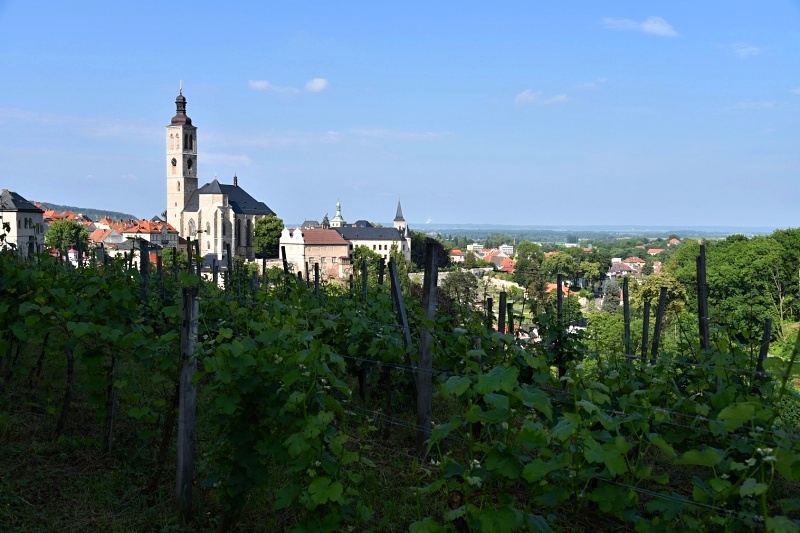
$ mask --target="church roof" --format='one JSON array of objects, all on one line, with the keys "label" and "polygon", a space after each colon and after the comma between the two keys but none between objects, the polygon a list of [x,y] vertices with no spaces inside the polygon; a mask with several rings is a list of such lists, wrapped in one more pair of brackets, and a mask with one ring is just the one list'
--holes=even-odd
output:
[{"label": "church roof", "polygon": [[2,189],[2,193],[0,193],[0,210],[5,211],[37,212],[42,213],[43,211],[17,193],[10,191],[6,189]]},{"label": "church roof", "polygon": [[403,239],[403,235],[395,228],[357,227],[341,227],[334,229],[341,234],[344,239],[349,240],[379,240],[398,241]]},{"label": "church roof", "polygon": [[188,201],[184,209],[185,212],[197,212],[199,208],[199,194],[222,194],[227,195],[228,202],[234,213],[239,214],[272,215],[276,214],[266,204],[255,199],[243,189],[237,185],[232,185],[220,184],[216,178],[212,182],[207,184],[193,192]]},{"label": "church roof", "polygon": [[396,222],[404,222],[405,220],[403,217],[401,205],[399,199],[398,202],[396,214],[396,216],[394,220]]},{"label": "church roof", "polygon": [[190,118],[186,115],[186,98],[182,94],[182,89],[176,100],[176,114],[171,120],[171,125],[183,125],[192,126],[192,122]]}]

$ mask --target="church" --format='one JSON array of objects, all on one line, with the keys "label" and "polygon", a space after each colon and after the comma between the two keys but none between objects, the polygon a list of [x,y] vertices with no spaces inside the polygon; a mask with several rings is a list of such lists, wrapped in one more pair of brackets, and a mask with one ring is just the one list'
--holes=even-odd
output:
[{"label": "church", "polygon": [[238,176],[233,176],[233,184],[222,184],[216,179],[198,188],[197,165],[197,128],[186,113],[186,100],[181,90],[175,101],[177,112],[166,127],[167,222],[175,228],[181,237],[200,240],[201,254],[206,257],[213,255],[221,259],[225,252],[226,244],[230,245],[232,255],[249,260],[255,260],[255,249],[253,243],[255,221],[275,213],[264,203],[255,199],[238,185]]}]

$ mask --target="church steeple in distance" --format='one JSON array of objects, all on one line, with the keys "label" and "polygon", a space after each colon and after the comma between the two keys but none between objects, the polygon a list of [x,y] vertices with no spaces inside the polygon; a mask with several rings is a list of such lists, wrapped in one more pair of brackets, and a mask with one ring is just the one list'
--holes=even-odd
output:
[{"label": "church steeple in distance", "polygon": [[176,107],[176,113],[166,128],[167,217],[167,221],[180,231],[183,210],[192,194],[197,188],[197,154],[196,127],[192,124],[192,120],[186,115],[186,98],[182,95],[182,83],[175,101]]},{"label": "church steeple in distance", "polygon": [[394,224],[393,224],[396,229],[402,233],[404,233],[406,228],[406,222],[403,216],[402,211],[400,200],[398,200],[396,215],[394,219]]}]

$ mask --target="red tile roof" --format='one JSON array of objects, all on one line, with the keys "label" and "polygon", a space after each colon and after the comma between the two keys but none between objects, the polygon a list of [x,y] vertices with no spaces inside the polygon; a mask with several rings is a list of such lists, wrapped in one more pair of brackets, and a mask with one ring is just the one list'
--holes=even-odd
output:
[{"label": "red tile roof", "polygon": [[[546,293],[549,293],[557,290],[557,284],[555,283],[547,283],[546,289]],[[577,291],[573,291],[568,287],[563,285],[562,290],[564,296],[568,296],[573,294]]]},{"label": "red tile roof", "polygon": [[[349,244],[341,235],[341,234],[334,229],[309,228],[301,230],[306,245],[341,245],[345,246]],[[290,235],[294,235],[293,234],[296,230],[290,230]]]},{"label": "red tile roof", "polygon": [[123,229],[118,229],[118,225],[114,224],[114,228],[121,233],[137,233],[156,234],[161,232],[162,228],[166,227],[167,233],[177,233],[177,230],[168,223],[162,222],[143,220],[138,220],[136,221],[121,222],[119,225],[123,225]]},{"label": "red tile roof", "polygon": [[647,262],[637,256],[633,256],[627,258],[622,261],[624,263],[639,263],[644,264]]}]

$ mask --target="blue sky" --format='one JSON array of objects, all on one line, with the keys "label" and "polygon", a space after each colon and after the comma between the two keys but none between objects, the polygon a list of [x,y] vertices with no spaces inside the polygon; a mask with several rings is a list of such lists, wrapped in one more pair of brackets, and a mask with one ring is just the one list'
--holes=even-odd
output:
[{"label": "blue sky", "polygon": [[0,184],[30,199],[124,211],[149,218],[165,209],[164,128],[174,113],[179,80],[198,134],[200,184],[217,178],[228,184],[236,172],[241,185],[290,224],[333,213],[339,197],[347,220],[391,221],[399,197],[408,222],[561,225],[617,224],[798,227],[800,217],[800,2],[775,0],[711,2],[682,1],[468,2],[132,2],[0,0]]}]

